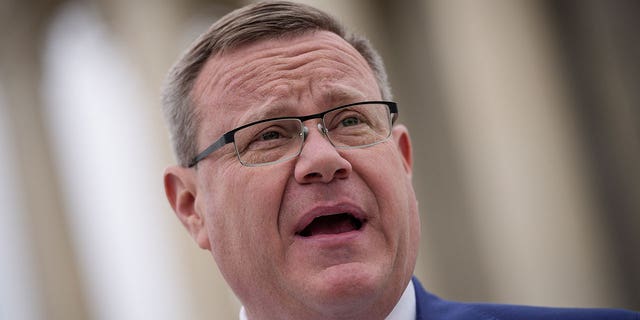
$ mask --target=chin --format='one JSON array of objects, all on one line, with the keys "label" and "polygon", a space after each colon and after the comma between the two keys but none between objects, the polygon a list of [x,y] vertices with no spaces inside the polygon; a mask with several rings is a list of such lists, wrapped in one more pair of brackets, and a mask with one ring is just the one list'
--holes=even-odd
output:
[{"label": "chin", "polygon": [[358,300],[371,301],[371,297],[380,294],[385,285],[387,278],[381,273],[379,269],[362,263],[347,263],[329,267],[323,271],[315,281],[316,286],[322,299],[328,303],[337,304],[346,303],[351,304]]},{"label": "chin", "polygon": [[392,283],[392,275],[384,271],[391,271],[378,265],[358,262],[352,262],[331,266],[314,275],[306,284],[298,299],[304,304],[322,314],[327,318],[337,317],[342,318],[359,315],[369,312],[376,314],[383,312],[389,312],[395,303],[386,303],[393,300],[392,296],[402,294],[397,292]]}]

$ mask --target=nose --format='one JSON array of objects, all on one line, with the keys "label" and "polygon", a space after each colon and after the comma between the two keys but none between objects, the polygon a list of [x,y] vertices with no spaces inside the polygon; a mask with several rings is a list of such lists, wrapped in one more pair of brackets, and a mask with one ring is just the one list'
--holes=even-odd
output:
[{"label": "nose", "polygon": [[328,183],[336,179],[343,179],[348,177],[352,170],[351,163],[341,156],[337,150],[324,135],[321,126],[317,126],[319,130],[311,130],[307,133],[303,148],[296,162],[294,175],[297,182],[302,184],[313,183]]}]

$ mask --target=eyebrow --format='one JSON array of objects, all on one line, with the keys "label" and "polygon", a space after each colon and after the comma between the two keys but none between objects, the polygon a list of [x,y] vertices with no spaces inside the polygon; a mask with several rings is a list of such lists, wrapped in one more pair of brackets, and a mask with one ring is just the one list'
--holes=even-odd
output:
[{"label": "eyebrow", "polygon": [[[292,116],[296,116],[295,111],[297,105],[284,102],[277,102],[273,103],[270,101],[264,104],[254,107],[254,111],[241,118],[239,126],[258,121],[274,118]],[[327,109],[347,104],[366,100],[366,96],[359,91],[348,86],[340,85],[333,85],[330,89],[325,91],[322,95],[321,101],[325,104]]]},{"label": "eyebrow", "polygon": [[258,110],[255,111],[248,114],[244,117],[242,117],[240,125],[242,125],[257,121],[278,117],[280,117],[284,115],[288,115],[292,108],[282,103],[270,104],[268,103],[254,108]]},{"label": "eyebrow", "polygon": [[351,103],[357,101],[355,100],[361,101],[366,99],[366,97],[361,91],[354,88],[350,86],[342,84],[334,84],[326,91],[322,93],[322,100],[326,103],[332,106],[336,106]]}]

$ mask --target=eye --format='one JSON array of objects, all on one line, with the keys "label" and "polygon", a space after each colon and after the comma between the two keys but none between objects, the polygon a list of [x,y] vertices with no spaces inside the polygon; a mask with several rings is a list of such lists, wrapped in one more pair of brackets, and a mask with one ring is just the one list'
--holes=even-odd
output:
[{"label": "eye", "polygon": [[366,125],[368,122],[366,115],[362,113],[355,110],[344,110],[335,116],[330,122],[331,124],[329,128],[331,130],[335,130],[343,128],[360,127],[358,126]]},{"label": "eye", "polygon": [[234,141],[238,155],[245,161],[251,163],[258,163],[262,161],[272,161],[265,158],[278,157],[280,153],[289,151],[295,140],[300,138],[301,126],[301,122],[296,119],[277,119],[263,122],[259,122],[244,128],[236,132],[234,136]]},{"label": "eye", "polygon": [[341,122],[340,120],[341,125],[346,127],[353,126],[357,125],[362,123],[361,119],[358,118],[354,116],[353,116],[342,119]]},{"label": "eye", "polygon": [[[257,130],[239,141],[237,142],[242,146],[241,150],[265,150],[277,148],[286,144],[291,141],[295,134],[295,128],[289,128],[282,124],[267,123],[267,126],[263,127],[252,128]],[[242,132],[246,134],[250,132]]]},{"label": "eye", "polygon": [[272,126],[265,128],[256,134],[255,134],[250,143],[274,143],[277,141],[282,141],[291,138],[291,134],[284,128],[280,126]]},{"label": "eye", "polygon": [[265,141],[277,139],[282,137],[282,135],[280,132],[274,131],[268,131],[260,134],[257,138],[257,140],[261,141]]}]

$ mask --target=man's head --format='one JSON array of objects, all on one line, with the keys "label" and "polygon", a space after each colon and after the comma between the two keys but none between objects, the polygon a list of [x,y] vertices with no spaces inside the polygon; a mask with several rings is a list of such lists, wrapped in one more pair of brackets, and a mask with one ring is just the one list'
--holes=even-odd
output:
[{"label": "man's head", "polygon": [[[201,248],[210,250],[222,274],[245,306],[250,317],[297,318],[318,318],[386,315],[392,309],[409,281],[414,269],[420,235],[416,201],[411,182],[411,146],[406,127],[398,125],[391,128],[390,104],[352,106],[317,117],[309,117],[343,105],[389,99],[390,93],[381,59],[364,39],[347,34],[333,18],[308,6],[282,2],[274,2],[249,6],[229,14],[213,25],[175,65],[169,76],[163,102],[179,164],[165,171],[165,189],[173,209]],[[255,121],[282,117],[303,118],[263,123],[238,131],[234,129]],[[215,151],[206,153],[195,163],[194,158],[205,149]],[[284,147],[295,144],[297,150],[280,152]],[[214,149],[207,148],[229,131]]]}]

